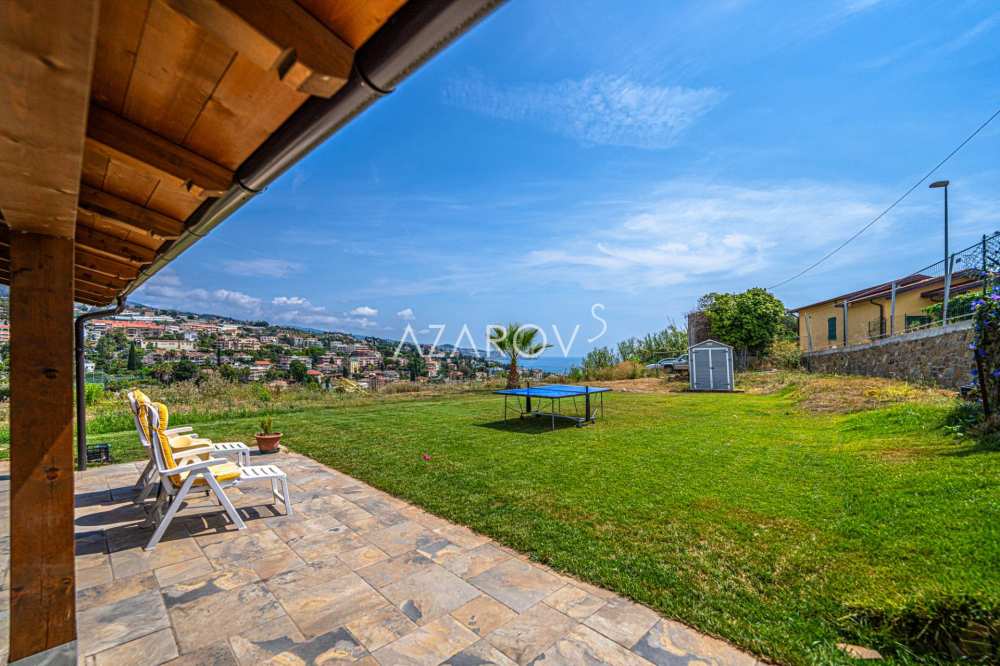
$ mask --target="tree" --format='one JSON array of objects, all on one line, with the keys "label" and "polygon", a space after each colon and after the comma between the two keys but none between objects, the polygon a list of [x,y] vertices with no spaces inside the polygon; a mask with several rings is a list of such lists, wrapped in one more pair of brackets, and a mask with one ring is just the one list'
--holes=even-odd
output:
[{"label": "tree", "polygon": [[189,359],[182,359],[173,364],[173,379],[177,381],[186,381],[195,378],[199,373],[197,366]]},{"label": "tree", "polygon": [[709,322],[712,335],[721,341],[751,353],[764,353],[785,327],[785,308],[781,301],[762,288],[752,288],[742,293],[709,294],[701,298],[698,303],[707,302],[705,312]]},{"label": "tree", "polygon": [[289,367],[289,375],[295,382],[304,383],[307,377],[307,369],[305,364],[300,360],[292,360]]},{"label": "tree", "polygon": [[535,340],[539,332],[535,327],[523,327],[519,324],[511,323],[504,328],[491,328],[489,336],[490,343],[503,353],[507,355],[510,360],[507,382],[507,388],[517,388],[519,384],[518,358],[522,356],[534,357],[552,345],[546,345]]},{"label": "tree", "polygon": [[128,353],[127,366],[127,370],[134,372],[142,369],[142,361],[139,355],[137,346],[134,340],[130,342]]},{"label": "tree", "polygon": [[410,375],[411,381],[416,381],[416,377],[423,375],[426,371],[426,363],[422,355],[418,353],[414,353],[408,356],[408,366],[410,370]]},{"label": "tree", "polygon": [[583,359],[582,363],[584,371],[591,371],[615,366],[619,360],[613,351],[607,347],[602,347],[591,350]]}]

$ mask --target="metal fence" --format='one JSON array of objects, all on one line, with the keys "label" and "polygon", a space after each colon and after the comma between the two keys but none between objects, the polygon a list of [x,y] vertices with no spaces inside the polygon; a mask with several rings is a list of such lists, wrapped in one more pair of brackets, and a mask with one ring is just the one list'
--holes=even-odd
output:
[{"label": "metal fence", "polygon": [[[867,324],[868,337],[873,340],[914,331],[938,327],[971,319],[974,315],[966,295],[984,296],[994,285],[1000,284],[1000,231],[987,235],[983,235],[981,240],[950,255],[948,261],[939,261],[892,281],[889,285],[891,304],[888,318],[869,320]],[[896,326],[896,291],[912,284],[922,276],[942,281],[942,305],[940,313],[933,316],[927,313],[907,313],[903,326]],[[859,302],[872,296],[867,294],[858,298]],[[959,298],[953,293],[953,289],[960,290]]]}]

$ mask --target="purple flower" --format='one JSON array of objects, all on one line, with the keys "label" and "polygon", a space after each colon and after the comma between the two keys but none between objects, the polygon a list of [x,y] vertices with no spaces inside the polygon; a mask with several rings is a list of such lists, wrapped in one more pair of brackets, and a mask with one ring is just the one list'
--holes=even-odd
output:
[{"label": "purple flower", "polygon": [[994,379],[999,378],[1000,378],[1000,368],[993,370],[990,374]]},{"label": "purple flower", "polygon": [[977,369],[973,368],[970,373],[971,375],[971,376],[975,377],[979,374],[978,373]]}]

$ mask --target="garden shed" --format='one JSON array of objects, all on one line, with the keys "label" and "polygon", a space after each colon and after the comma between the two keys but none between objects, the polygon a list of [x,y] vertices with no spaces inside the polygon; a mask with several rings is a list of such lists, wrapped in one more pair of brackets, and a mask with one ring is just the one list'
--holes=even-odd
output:
[{"label": "garden shed", "polygon": [[689,347],[689,366],[690,388],[694,391],[732,391],[734,387],[733,347],[714,340],[708,339]]}]

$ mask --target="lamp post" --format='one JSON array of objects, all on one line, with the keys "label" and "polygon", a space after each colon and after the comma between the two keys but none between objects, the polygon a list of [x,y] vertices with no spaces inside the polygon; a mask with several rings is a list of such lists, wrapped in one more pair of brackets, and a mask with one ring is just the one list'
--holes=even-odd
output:
[{"label": "lamp post", "polygon": [[951,275],[951,265],[949,253],[948,207],[948,188],[950,181],[946,180],[932,182],[929,186],[930,189],[944,188],[944,264],[945,278],[943,302],[942,317],[942,325],[947,324],[948,314],[948,302],[950,297]]}]

